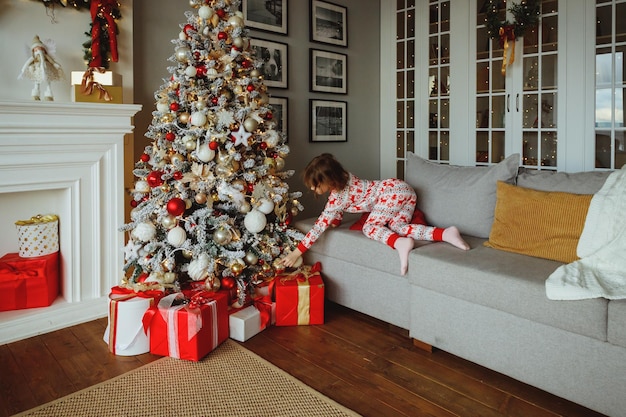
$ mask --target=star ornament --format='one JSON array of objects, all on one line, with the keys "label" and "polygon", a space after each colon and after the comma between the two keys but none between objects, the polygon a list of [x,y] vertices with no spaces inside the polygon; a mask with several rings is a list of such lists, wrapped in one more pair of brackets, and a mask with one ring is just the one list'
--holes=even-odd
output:
[{"label": "star ornament", "polygon": [[252,133],[246,131],[244,128],[243,124],[240,124],[239,129],[237,132],[232,132],[231,135],[234,140],[234,146],[236,147],[240,145],[244,145],[248,148],[248,140],[252,134]]}]

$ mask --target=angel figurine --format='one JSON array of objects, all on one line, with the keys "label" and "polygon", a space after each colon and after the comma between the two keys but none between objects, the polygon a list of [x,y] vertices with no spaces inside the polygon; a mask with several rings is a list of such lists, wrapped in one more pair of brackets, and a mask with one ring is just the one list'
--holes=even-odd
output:
[{"label": "angel figurine", "polygon": [[46,85],[44,93],[44,100],[53,101],[54,99],[51,87],[51,82],[64,78],[62,67],[53,57],[55,50],[54,42],[48,39],[45,43],[36,35],[30,48],[31,56],[25,63],[22,68],[18,79],[26,78],[34,82],[34,86],[31,94],[34,100],[41,100],[40,88],[42,84]]}]

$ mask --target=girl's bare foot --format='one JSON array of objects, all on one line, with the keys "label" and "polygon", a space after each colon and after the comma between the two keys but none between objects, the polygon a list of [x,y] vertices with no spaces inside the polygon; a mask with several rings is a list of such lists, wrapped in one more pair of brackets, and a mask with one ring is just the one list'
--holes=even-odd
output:
[{"label": "girl's bare foot", "polygon": [[414,239],[407,237],[401,237],[396,240],[394,247],[398,252],[400,258],[401,266],[401,274],[402,276],[406,275],[408,268],[408,256],[410,252],[414,246]]},{"label": "girl's bare foot", "polygon": [[459,230],[454,225],[445,229],[444,230],[442,236],[442,240],[446,242],[451,244],[456,247],[463,250],[469,250],[470,248],[469,244],[461,237]]}]

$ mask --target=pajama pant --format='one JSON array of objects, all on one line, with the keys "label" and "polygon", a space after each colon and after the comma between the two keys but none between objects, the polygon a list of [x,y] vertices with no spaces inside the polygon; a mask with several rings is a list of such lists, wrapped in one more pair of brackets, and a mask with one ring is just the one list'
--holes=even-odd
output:
[{"label": "pajama pant", "polygon": [[363,232],[368,238],[387,244],[393,248],[397,239],[406,236],[417,240],[440,241],[443,229],[431,226],[411,224],[412,218],[417,200],[416,194],[412,187],[405,182],[397,179],[389,179],[382,182],[376,202],[363,227]]}]

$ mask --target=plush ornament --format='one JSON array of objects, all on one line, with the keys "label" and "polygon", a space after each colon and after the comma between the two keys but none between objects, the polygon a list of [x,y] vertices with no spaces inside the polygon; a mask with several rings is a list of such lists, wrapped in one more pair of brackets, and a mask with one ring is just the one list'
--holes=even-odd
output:
[{"label": "plush ornament", "polygon": [[150,222],[144,222],[137,225],[133,231],[131,232],[131,236],[137,240],[144,242],[147,242],[154,238],[156,234],[156,228],[154,224]]},{"label": "plush ornament", "polygon": [[175,247],[181,247],[187,238],[185,230],[180,226],[176,226],[168,231],[167,238],[168,243]]},{"label": "plush ornament", "polygon": [[267,224],[267,220],[264,214],[255,208],[248,213],[246,215],[244,219],[244,225],[250,233],[257,233],[263,230]]},{"label": "plush ornament", "polygon": [[261,198],[258,203],[257,209],[261,212],[267,215],[271,213],[274,209],[274,203],[270,200],[266,198]]},{"label": "plush ornament", "polygon": [[193,260],[189,263],[188,270],[188,274],[191,279],[195,281],[199,281],[206,278],[208,275],[208,268],[210,259],[208,254],[202,252],[198,257],[198,258]]},{"label": "plush ornament", "polygon": [[183,214],[186,208],[186,202],[183,200],[179,198],[172,198],[167,204],[166,208],[168,212],[169,213],[174,216],[178,216]]}]

